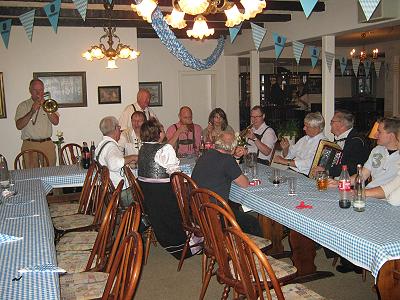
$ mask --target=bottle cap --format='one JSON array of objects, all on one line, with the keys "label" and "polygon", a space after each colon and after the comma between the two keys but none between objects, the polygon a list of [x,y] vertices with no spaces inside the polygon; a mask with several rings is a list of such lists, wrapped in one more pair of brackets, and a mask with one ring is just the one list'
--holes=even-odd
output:
[{"label": "bottle cap", "polygon": [[347,165],[342,165],[342,170],[347,170]]}]

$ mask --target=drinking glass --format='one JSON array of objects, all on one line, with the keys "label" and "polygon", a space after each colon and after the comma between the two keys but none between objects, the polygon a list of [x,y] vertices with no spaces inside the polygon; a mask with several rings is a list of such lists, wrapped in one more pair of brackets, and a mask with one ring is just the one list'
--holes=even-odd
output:
[{"label": "drinking glass", "polygon": [[249,174],[252,180],[255,179],[257,179],[258,175],[257,164],[257,157],[256,153],[247,153],[245,157],[245,163],[247,171]]},{"label": "drinking glass", "polygon": [[281,174],[280,169],[275,169],[274,167],[273,171],[272,180],[273,180],[273,184],[275,185],[279,185],[281,180]]},{"label": "drinking glass", "polygon": [[323,191],[327,190],[328,186],[328,172],[326,171],[318,171],[316,175],[316,182],[317,188],[319,191]]},{"label": "drinking glass", "polygon": [[288,195],[292,196],[295,195],[296,195],[297,179],[296,177],[288,177]]}]

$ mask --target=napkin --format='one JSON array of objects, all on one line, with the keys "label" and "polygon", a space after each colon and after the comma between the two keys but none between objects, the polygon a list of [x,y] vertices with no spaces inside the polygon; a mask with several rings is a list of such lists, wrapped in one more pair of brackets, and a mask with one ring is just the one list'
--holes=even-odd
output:
[{"label": "napkin", "polygon": [[311,205],[306,205],[304,201],[300,201],[299,205],[296,206],[296,209],[310,209],[314,207]]},{"label": "napkin", "polygon": [[61,273],[66,273],[66,270],[63,269],[58,267],[51,263],[46,263],[48,264],[37,265],[23,268],[17,271],[20,273],[37,272],[42,272]]},{"label": "napkin", "polygon": [[21,240],[24,238],[22,237],[16,237],[5,234],[0,233],[0,244],[10,242],[19,241],[17,240]]}]

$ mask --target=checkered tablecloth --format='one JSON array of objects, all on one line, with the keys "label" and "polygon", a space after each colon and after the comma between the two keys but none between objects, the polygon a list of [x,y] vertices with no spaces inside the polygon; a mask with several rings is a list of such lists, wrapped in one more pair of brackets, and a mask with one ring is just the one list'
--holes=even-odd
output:
[{"label": "checkered tablecloth", "polygon": [[[315,181],[291,171],[283,171],[284,176],[297,176],[297,196],[288,196],[288,183],[283,183],[276,187],[270,182],[271,174],[271,168],[259,165],[259,177],[261,181],[261,185],[244,189],[232,184],[230,196],[231,200],[242,204],[310,238],[320,244],[330,249],[359,266],[371,271],[372,275],[377,278],[379,270],[386,261],[400,258],[400,207],[394,207],[384,201],[375,199],[368,199],[365,212],[356,212],[351,208],[342,210],[338,205],[339,195],[336,189],[320,192],[316,189]],[[311,209],[296,209],[301,200],[314,207]]]},{"label": "checkered tablecloth", "polygon": [[0,299],[59,299],[59,282],[57,273],[39,272],[24,273],[21,278],[18,270],[27,267],[48,264],[52,264],[57,265],[54,242],[54,233],[46,199],[46,191],[40,179],[32,179],[16,182],[12,189],[18,192],[16,195],[6,199],[0,196],[0,233],[23,238],[22,240],[0,244]]}]

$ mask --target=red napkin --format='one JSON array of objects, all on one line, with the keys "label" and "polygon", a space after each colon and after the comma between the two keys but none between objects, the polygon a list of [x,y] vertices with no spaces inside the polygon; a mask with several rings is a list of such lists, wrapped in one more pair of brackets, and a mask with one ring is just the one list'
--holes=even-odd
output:
[{"label": "red napkin", "polygon": [[314,207],[311,205],[307,205],[303,202],[305,201],[300,201],[300,204],[297,206],[295,207],[298,209],[310,209]]}]

